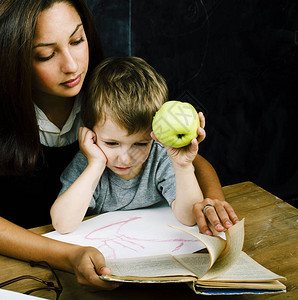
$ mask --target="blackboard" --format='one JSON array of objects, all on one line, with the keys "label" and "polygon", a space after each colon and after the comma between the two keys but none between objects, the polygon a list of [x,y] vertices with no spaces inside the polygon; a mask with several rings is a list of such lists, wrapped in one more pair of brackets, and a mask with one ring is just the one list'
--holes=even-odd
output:
[{"label": "blackboard", "polygon": [[211,162],[217,171],[223,185],[250,180],[286,200],[298,198],[298,160],[295,146],[297,137],[298,89],[298,33],[298,2],[281,0],[266,1],[256,0],[242,1],[204,0],[88,0],[89,5],[94,14],[102,43],[105,56],[120,56],[133,55],[143,57],[166,78],[170,92],[170,98],[189,101],[205,113],[207,121],[206,129],[207,137],[200,147],[200,153]]}]

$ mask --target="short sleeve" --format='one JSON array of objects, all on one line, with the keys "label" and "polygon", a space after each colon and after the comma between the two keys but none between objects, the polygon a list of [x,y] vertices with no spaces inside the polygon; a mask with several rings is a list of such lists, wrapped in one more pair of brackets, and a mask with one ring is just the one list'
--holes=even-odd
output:
[{"label": "short sleeve", "polygon": [[79,151],[74,157],[73,159],[63,172],[60,177],[60,182],[61,180],[62,187],[59,193],[59,196],[70,187],[75,180],[80,176],[87,166],[88,162],[84,155]]}]

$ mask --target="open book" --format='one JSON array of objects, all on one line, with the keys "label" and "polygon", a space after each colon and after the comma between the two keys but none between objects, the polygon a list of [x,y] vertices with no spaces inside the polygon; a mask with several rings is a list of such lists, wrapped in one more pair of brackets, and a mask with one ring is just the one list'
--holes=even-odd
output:
[{"label": "open book", "polygon": [[242,251],[244,239],[244,219],[225,232],[226,240],[218,236],[209,236],[198,233],[198,234],[191,233],[177,227],[173,227],[173,230],[181,230],[193,236],[204,244],[208,251],[207,253],[199,252],[199,253],[175,255],[161,255],[146,257],[142,257],[119,259],[107,259],[106,264],[112,269],[112,274],[101,276],[102,279],[111,281],[124,282],[149,283],[170,283],[185,282],[198,294],[230,294],[271,293],[286,292],[286,287],[277,279],[286,279],[270,271],[259,264]]}]

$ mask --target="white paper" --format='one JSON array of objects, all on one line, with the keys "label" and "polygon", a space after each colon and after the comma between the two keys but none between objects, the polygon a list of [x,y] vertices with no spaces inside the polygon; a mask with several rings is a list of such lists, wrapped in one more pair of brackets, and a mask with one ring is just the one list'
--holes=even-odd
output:
[{"label": "white paper", "polygon": [[11,291],[10,290],[0,289],[0,299],[7,300],[32,300],[45,299],[47,298],[42,298],[29,295],[24,294]]},{"label": "white paper", "polygon": [[69,234],[62,235],[55,231],[45,234],[47,237],[62,241],[85,246],[92,246],[96,248],[108,259],[150,256],[166,254],[176,255],[192,253],[205,247],[202,243],[192,236],[182,231],[171,228],[169,225],[182,227],[195,234],[199,233],[198,226],[189,227],[182,225],[175,217],[170,206],[157,207],[126,211],[118,211],[105,213],[81,223],[78,229]]}]

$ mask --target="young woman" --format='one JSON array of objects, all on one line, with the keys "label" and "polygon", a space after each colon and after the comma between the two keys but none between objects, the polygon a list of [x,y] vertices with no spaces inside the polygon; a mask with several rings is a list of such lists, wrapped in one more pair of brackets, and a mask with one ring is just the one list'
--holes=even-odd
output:
[{"label": "young woman", "polygon": [[92,69],[102,58],[102,54],[90,13],[84,1],[24,1],[5,0],[1,2],[0,45],[0,99],[0,185],[3,197],[1,215],[18,224],[28,228],[50,223],[49,212],[52,203],[60,189],[59,176],[78,149],[77,141],[77,131],[80,125],[80,94],[88,68]]},{"label": "young woman", "polygon": [[113,289],[115,286],[100,280],[98,274],[106,273],[110,271],[105,266],[105,262],[100,252],[93,248],[78,246],[57,242],[35,234],[19,226],[30,227],[50,223],[49,213],[50,207],[60,188],[59,175],[77,151],[77,130],[80,125],[80,94],[88,68],[92,69],[101,60],[102,56],[91,15],[84,0],[2,0],[0,6],[0,115],[0,182],[1,194],[0,243],[0,253],[20,259],[40,261],[45,260],[53,266],[76,274],[79,283]]},{"label": "young woman", "polygon": [[[101,281],[98,275],[109,271],[100,252],[93,248],[76,246],[51,240],[34,234],[22,227],[28,228],[50,223],[50,208],[60,189],[59,176],[78,149],[77,140],[77,131],[80,125],[80,103],[85,84],[88,80],[87,70],[89,73],[102,57],[92,16],[84,0],[1,0],[0,5],[0,173],[1,207],[0,230],[0,253],[6,255],[26,260],[45,260],[55,267],[75,273],[80,283],[94,285],[104,288],[113,288],[115,285]],[[202,233],[210,234],[210,224],[220,231],[237,221],[237,217],[228,203],[225,201],[217,175],[211,165],[198,154],[194,162],[197,177],[200,181],[205,200],[194,205],[193,212]]]}]

